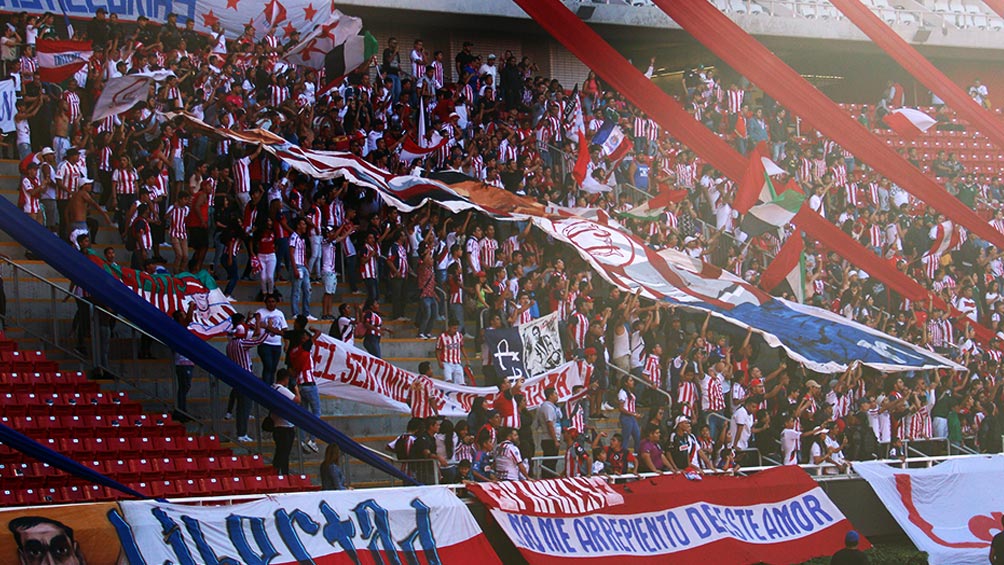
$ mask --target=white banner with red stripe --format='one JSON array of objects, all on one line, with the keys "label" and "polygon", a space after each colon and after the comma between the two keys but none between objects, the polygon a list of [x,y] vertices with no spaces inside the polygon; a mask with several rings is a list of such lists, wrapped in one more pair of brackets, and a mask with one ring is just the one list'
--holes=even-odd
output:
[{"label": "white banner with red stripe", "polygon": [[[417,375],[371,355],[344,342],[322,335],[315,341],[313,346],[314,374],[320,394],[381,407],[404,413],[412,411],[409,404],[410,388]],[[587,385],[592,368],[582,361],[572,361],[564,364],[548,372],[526,380],[522,389],[529,408],[534,408],[545,400],[544,391],[548,388],[555,388],[562,402],[572,396],[572,389],[577,385]],[[495,387],[478,387],[458,385],[434,379],[434,402],[441,416],[463,417],[469,414],[475,398],[486,398],[490,406],[500,391]]]},{"label": "white banner with red stripe", "polygon": [[38,39],[37,44],[37,57],[40,77],[43,82],[61,82],[70,78],[87,65],[94,52],[90,41],[56,40]]},{"label": "white banner with red stripe", "polygon": [[[748,477],[707,476],[699,486],[680,475],[669,475],[623,484],[608,485],[597,479],[564,479],[513,484],[476,484],[468,487],[490,510],[493,517],[530,565],[613,563],[618,559],[630,559],[631,565],[648,564],[742,565],[762,561],[772,563],[798,563],[818,556],[829,555],[841,547],[851,524],[810,476],[798,467],[780,467]],[[862,549],[870,545],[862,538]]]},{"label": "white banner with red stripe", "polygon": [[1004,510],[1004,493],[994,487],[1004,475],[1004,455],[961,457],[947,460],[931,468],[911,469],[894,468],[879,462],[854,463],[854,470],[868,482],[886,508],[917,548],[928,553],[930,565],[983,565],[987,563],[990,545],[994,535],[1002,531],[1002,518]]},{"label": "white banner with red stripe", "polygon": [[387,488],[269,495],[253,502],[230,505],[184,505],[151,500],[57,506],[0,512],[0,527],[15,533],[0,538],[0,551],[9,556],[26,555],[18,544],[41,554],[41,559],[20,562],[47,563],[215,564],[222,565],[249,564],[288,565],[310,563],[329,565],[384,563],[438,565],[471,562],[481,565],[502,565],[465,503],[445,487]]}]

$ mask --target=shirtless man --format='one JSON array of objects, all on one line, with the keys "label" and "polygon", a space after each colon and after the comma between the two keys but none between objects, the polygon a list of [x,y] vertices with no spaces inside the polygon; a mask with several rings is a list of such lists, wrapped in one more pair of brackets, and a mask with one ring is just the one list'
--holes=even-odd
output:
[{"label": "shirtless man", "polygon": [[57,165],[63,162],[67,151],[70,147],[70,139],[69,132],[70,128],[69,103],[64,99],[59,102],[58,109],[54,116],[52,128],[53,140],[53,145],[55,152]]},{"label": "shirtless man", "polygon": [[[105,210],[100,207],[91,195],[94,180],[87,178],[81,178],[79,189],[70,196],[66,209],[66,223],[71,242],[81,233],[89,233],[87,222],[87,216],[88,208],[93,208],[103,217],[106,223],[111,224],[112,220]],[[96,238],[96,229],[94,234],[90,234],[92,240]]]}]

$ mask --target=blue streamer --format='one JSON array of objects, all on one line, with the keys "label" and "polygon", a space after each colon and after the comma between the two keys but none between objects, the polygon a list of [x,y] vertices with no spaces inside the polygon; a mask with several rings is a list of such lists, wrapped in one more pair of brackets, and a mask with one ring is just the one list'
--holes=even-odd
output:
[{"label": "blue streamer", "polygon": [[163,313],[28,216],[7,200],[0,198],[0,223],[5,231],[22,245],[90,294],[99,302],[124,315],[140,328],[247,396],[250,400],[268,408],[305,431],[329,443],[335,443],[347,454],[409,484],[420,484],[397,468],[291,400],[281,396],[257,376],[239,367],[224,355],[181,326],[173,322]]},{"label": "blue streamer", "polygon": [[138,492],[112,479],[61,454],[9,427],[0,422],[0,442],[36,459],[73,475],[138,498],[149,498],[148,496]]}]

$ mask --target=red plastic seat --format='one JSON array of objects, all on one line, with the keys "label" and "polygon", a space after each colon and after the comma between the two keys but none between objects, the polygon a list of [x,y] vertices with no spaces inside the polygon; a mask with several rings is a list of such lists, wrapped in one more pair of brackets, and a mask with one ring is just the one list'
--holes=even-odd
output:
[{"label": "red plastic seat", "polygon": [[90,490],[84,487],[78,486],[68,486],[59,488],[60,502],[84,502],[90,500]]},{"label": "red plastic seat", "polygon": [[208,496],[214,496],[225,492],[226,488],[223,482],[216,478],[207,478],[199,480],[201,492]]},{"label": "red plastic seat", "polygon": [[128,471],[122,480],[133,481],[142,480],[146,478],[156,478],[161,475],[157,462],[153,459],[140,458],[138,459],[131,459],[127,461],[127,465]]},{"label": "red plastic seat", "polygon": [[244,477],[245,490],[248,492],[259,493],[263,493],[271,491],[270,490],[266,476],[261,475],[250,476]]},{"label": "red plastic seat", "polygon": [[0,490],[0,506],[16,506],[22,503],[19,491],[8,489]]},{"label": "red plastic seat", "polygon": [[290,490],[291,484],[287,477],[282,475],[270,475],[266,477],[266,483],[269,490],[275,492],[285,491]]}]

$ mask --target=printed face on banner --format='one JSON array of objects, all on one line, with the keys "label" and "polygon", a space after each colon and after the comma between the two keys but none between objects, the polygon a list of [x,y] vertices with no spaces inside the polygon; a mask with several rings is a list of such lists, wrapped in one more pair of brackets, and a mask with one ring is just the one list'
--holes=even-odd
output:
[{"label": "printed face on banner", "polygon": [[538,375],[554,369],[564,362],[564,355],[562,349],[558,324],[558,313],[553,313],[518,327],[519,334],[523,344],[524,366],[529,375]]},{"label": "printed face on banner", "polygon": [[54,564],[59,565],[82,565],[86,563],[123,563],[116,534],[105,515],[117,505],[110,503],[52,508],[39,508],[2,513],[3,531],[8,534],[0,537],[0,562],[24,565]]}]

